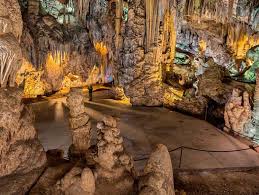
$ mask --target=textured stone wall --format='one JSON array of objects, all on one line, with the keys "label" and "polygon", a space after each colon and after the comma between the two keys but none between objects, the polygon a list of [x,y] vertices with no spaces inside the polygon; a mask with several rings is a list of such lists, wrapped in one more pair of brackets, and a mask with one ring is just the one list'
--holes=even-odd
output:
[{"label": "textured stone wall", "polygon": [[[132,105],[139,105],[156,106],[163,105],[165,101],[168,102],[168,96],[171,102],[178,98],[173,92],[170,87],[163,83],[166,68],[172,63],[174,57],[175,41],[176,36],[173,36],[175,32],[174,26],[170,26],[175,22],[175,11],[173,8],[173,1],[165,1],[163,2],[155,1],[147,9],[145,2],[140,0],[134,0],[129,5],[128,20],[122,30],[123,44],[121,52],[121,64],[119,68],[119,84],[123,86],[126,94],[130,98]],[[153,20],[153,25],[149,28],[146,26]],[[153,16],[152,14],[157,12],[162,12],[162,15],[158,14]],[[147,31],[150,31],[151,35],[147,36]],[[145,18],[149,13],[150,19]],[[170,92],[168,95],[168,88]]]}]

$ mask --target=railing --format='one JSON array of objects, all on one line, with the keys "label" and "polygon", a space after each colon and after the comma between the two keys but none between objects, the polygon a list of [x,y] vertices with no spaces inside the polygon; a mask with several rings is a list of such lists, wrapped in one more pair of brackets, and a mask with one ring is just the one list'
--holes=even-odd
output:
[{"label": "railing", "polygon": [[[253,147],[254,146],[250,146],[247,148],[231,150],[208,150],[195,148],[184,146],[179,146],[181,147],[176,147],[178,148],[168,150],[170,154],[171,153],[174,152],[178,150],[180,150],[180,156],[178,168],[180,169],[182,165],[183,153],[184,149],[188,150],[192,150],[196,151],[212,153],[227,153],[238,152],[250,150],[254,150],[259,147],[259,146]],[[135,162],[140,161],[148,160],[149,159],[148,155],[142,155],[146,157],[144,157],[136,159],[134,159]]]}]

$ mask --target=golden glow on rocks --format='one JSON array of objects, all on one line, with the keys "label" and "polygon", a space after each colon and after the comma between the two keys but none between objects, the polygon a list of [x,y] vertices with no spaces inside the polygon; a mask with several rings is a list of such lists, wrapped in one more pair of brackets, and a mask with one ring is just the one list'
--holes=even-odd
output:
[{"label": "golden glow on rocks", "polygon": [[[230,38],[227,44],[230,49],[234,54],[236,57],[236,59],[244,59],[246,56],[246,52],[247,54],[248,50],[257,45],[259,45],[259,37],[254,35],[251,36],[246,33],[240,33],[237,39],[233,38],[231,41]],[[235,32],[233,28],[233,32],[230,33],[234,36],[235,36]]]},{"label": "golden glow on rocks", "polygon": [[108,65],[107,59],[107,55],[109,51],[108,50],[107,45],[106,47],[105,43],[101,42],[96,42],[94,45],[96,52],[100,55],[101,59],[101,64],[100,68],[101,80],[102,83],[105,83],[106,70]]},{"label": "golden glow on rocks", "polygon": [[38,71],[34,68],[32,64],[30,63],[25,59],[23,59],[21,68],[20,69],[17,74],[16,79],[16,81],[17,85],[21,85],[24,81],[24,95],[22,95],[26,98],[35,98],[39,95],[43,95],[45,91],[45,87],[43,82],[41,81],[41,77],[43,73],[43,71]]},{"label": "golden glow on rocks", "polygon": [[103,42],[98,42],[94,44],[94,45],[96,52],[103,56],[107,55],[108,54],[108,50],[106,46]]},{"label": "golden glow on rocks", "polygon": [[199,51],[202,56],[205,54],[207,46],[207,44],[205,40],[200,40],[199,43]]},{"label": "golden glow on rocks", "polygon": [[51,90],[58,91],[61,87],[61,86],[63,79],[63,72],[64,68],[68,62],[68,54],[64,52],[57,51],[54,53],[49,53],[47,56],[45,67],[44,77],[46,80],[51,86]]}]

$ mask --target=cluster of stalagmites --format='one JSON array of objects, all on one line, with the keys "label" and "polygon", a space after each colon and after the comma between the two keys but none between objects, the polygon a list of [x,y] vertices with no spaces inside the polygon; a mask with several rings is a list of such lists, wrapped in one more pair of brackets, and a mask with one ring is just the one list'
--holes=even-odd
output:
[{"label": "cluster of stalagmites", "polygon": [[73,145],[70,148],[70,152],[75,155],[78,154],[82,153],[87,151],[90,146],[91,125],[88,114],[87,115],[86,110],[84,104],[84,98],[82,93],[82,89],[74,88],[73,88],[67,98],[67,103],[70,110],[70,116],[69,120],[72,136],[72,141]]},{"label": "cluster of stalagmites", "polygon": [[117,126],[117,120],[110,116],[103,116],[102,120],[97,123],[97,142],[96,149],[91,159],[95,162],[90,165],[83,157],[88,155],[91,140],[90,133],[91,127],[88,116],[85,111],[81,90],[77,89],[72,90],[68,98],[68,103],[70,110],[70,124],[72,131],[73,152],[76,151],[76,156],[73,156],[71,161],[64,160],[61,152],[57,150],[47,152],[48,163],[45,170],[43,170],[46,164],[46,156],[42,147],[37,138],[37,133],[33,126],[32,113],[21,102],[22,100],[21,91],[14,89],[10,89],[0,91],[0,139],[1,143],[0,150],[0,194],[43,194],[64,194],[77,195],[106,194],[167,194],[169,195],[174,194],[173,183],[173,173],[170,156],[165,146],[159,145],[150,158],[141,177],[137,177],[138,173],[134,170],[132,157],[127,154],[123,145],[123,139]]},{"label": "cluster of stalagmites", "polygon": [[[101,122],[98,122],[97,127],[97,150],[94,159],[95,163],[89,168],[85,162],[80,162],[69,164],[68,162],[48,168],[32,190],[31,194],[43,193],[50,194],[65,194],[76,195],[80,194],[84,195],[99,194],[119,194],[123,195],[130,194],[136,194],[147,195],[152,194],[165,195],[174,195],[173,171],[171,161],[170,155],[165,145],[158,145],[155,150],[151,155],[142,174],[138,174],[134,170],[132,157],[127,154],[123,146],[123,140],[117,127],[117,123],[116,119],[110,116],[104,116]],[[141,175],[138,178],[137,175]]]},{"label": "cluster of stalagmites", "polygon": [[37,133],[33,125],[33,115],[29,108],[28,108],[22,104],[22,91],[15,89],[4,89],[0,91],[0,144],[0,194],[17,194],[19,193],[24,194],[36,180],[43,170],[46,160],[45,152],[37,137]]}]

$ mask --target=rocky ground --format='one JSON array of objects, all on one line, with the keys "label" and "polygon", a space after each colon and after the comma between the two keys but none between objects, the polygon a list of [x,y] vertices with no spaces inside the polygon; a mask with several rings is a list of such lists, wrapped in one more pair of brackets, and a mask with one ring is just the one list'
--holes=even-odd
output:
[{"label": "rocky ground", "polygon": [[174,179],[175,177],[175,188],[180,190],[184,190],[188,195],[224,195],[254,195],[259,194],[259,185],[258,181],[259,177],[259,169],[257,166],[256,168],[238,169],[221,169],[198,171],[183,171],[179,170],[175,172]]}]

